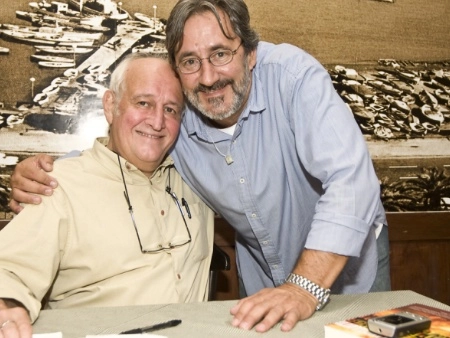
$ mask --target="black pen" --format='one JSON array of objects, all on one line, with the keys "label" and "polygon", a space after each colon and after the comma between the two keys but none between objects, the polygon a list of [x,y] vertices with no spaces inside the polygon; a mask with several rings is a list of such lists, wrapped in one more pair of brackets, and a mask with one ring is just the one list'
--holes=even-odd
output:
[{"label": "black pen", "polygon": [[174,319],[176,320],[172,320],[165,322],[145,327],[133,329],[121,332],[120,334],[140,334],[154,331],[159,330],[166,328],[173,327],[179,325],[182,321],[178,319]]},{"label": "black pen", "polygon": [[192,218],[189,207],[187,202],[183,197],[182,199],[182,204],[185,208],[187,212],[188,216],[191,219]]}]

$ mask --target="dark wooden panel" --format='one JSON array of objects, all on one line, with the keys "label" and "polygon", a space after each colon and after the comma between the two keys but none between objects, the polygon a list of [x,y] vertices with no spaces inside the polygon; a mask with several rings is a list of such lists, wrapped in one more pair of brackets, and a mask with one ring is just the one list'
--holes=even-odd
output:
[{"label": "dark wooden panel", "polygon": [[218,271],[217,282],[216,295],[215,300],[233,300],[239,298],[239,292],[236,262],[235,251],[234,246],[221,246],[221,249],[225,251],[229,255],[231,265],[230,270],[227,271],[225,270]]},{"label": "dark wooden panel", "polygon": [[397,213],[387,213],[387,217],[389,226],[389,235],[390,241],[443,240],[450,240],[450,212],[399,212]]},{"label": "dark wooden panel", "polygon": [[231,300],[239,298],[239,293],[236,260],[235,252],[234,229],[222,218],[219,217],[215,219],[215,236],[214,240],[216,244],[230,256],[231,267],[229,271],[218,271],[218,277],[216,295],[216,300]]},{"label": "dark wooden panel", "polygon": [[446,304],[450,304],[450,241],[395,241],[390,243],[391,282],[393,290],[412,290],[421,294],[442,302]]},{"label": "dark wooden panel", "polygon": [[450,305],[450,212],[426,212],[422,213],[408,212],[401,213],[388,213],[388,217],[390,245],[391,280],[392,290],[411,290]]},{"label": "dark wooden panel", "polygon": [[6,227],[6,224],[10,221],[8,220],[0,220],[0,230],[4,228],[5,225]]}]

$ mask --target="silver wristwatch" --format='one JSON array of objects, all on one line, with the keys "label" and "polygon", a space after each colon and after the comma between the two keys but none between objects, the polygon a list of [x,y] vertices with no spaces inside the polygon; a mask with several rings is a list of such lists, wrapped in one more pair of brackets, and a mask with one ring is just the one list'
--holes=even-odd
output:
[{"label": "silver wristwatch", "polygon": [[330,289],[325,289],[321,287],[315,283],[304,277],[291,272],[286,280],[286,282],[292,283],[299,286],[307,291],[315,297],[319,302],[315,310],[321,310],[329,302],[330,294]]}]

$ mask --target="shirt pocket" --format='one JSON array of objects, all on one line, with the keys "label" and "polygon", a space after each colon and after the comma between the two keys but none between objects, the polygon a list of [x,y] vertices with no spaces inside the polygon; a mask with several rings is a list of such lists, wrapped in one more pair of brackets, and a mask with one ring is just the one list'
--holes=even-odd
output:
[{"label": "shirt pocket", "polygon": [[189,204],[189,209],[191,217],[189,217],[187,212],[185,212],[185,219],[191,235],[192,240],[190,244],[192,253],[191,258],[197,260],[204,260],[211,254],[214,231],[214,213],[204,204],[200,202],[199,203]]}]

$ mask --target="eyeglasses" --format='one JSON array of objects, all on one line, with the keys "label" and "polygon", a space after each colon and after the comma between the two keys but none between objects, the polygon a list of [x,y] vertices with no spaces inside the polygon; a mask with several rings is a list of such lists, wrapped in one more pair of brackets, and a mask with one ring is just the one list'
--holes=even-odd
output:
[{"label": "eyeglasses", "polygon": [[185,199],[183,197],[181,204],[175,193],[171,191],[170,182],[170,172],[171,168],[169,168],[169,183],[165,190],[171,197],[179,210],[183,220],[187,233],[187,239],[185,238],[179,241],[172,241],[165,244],[157,244],[154,249],[144,249],[140,238],[138,229],[135,221],[133,209],[129,196],[120,160],[119,154],[117,154],[120,169],[125,190],[124,193],[125,198],[128,205],[128,208],[131,218],[138,240],[140,248],[142,253],[154,253],[180,247],[189,243],[192,241],[191,234],[185,218],[182,206],[184,206],[186,210],[188,217],[191,218],[191,215],[189,207]]},{"label": "eyeglasses", "polygon": [[179,63],[177,67],[181,73],[185,74],[189,74],[194,73],[200,70],[202,64],[202,60],[208,60],[212,65],[217,66],[223,66],[230,63],[233,59],[234,55],[236,54],[238,49],[239,49],[243,42],[241,42],[239,46],[234,50],[226,49],[221,49],[214,52],[208,57],[204,58],[194,57],[189,57],[185,58]]}]

